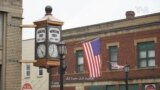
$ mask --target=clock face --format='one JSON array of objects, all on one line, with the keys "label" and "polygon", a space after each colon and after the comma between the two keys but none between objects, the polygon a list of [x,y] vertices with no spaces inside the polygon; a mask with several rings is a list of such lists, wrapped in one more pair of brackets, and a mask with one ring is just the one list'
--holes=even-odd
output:
[{"label": "clock face", "polygon": [[48,48],[49,55],[50,57],[54,57],[57,58],[58,56],[57,45],[55,44],[50,44]]},{"label": "clock face", "polygon": [[46,48],[44,44],[40,44],[37,48],[37,54],[39,58],[43,58],[46,54]]},{"label": "clock face", "polygon": [[51,29],[50,27],[48,31],[49,35],[49,38],[48,38],[50,42],[57,42],[55,43],[60,42],[60,29],[59,28],[55,28],[51,27]]}]

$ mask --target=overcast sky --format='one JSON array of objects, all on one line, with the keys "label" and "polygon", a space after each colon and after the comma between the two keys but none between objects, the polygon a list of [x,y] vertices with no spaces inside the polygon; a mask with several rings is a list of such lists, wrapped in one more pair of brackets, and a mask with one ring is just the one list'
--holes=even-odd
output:
[{"label": "overcast sky", "polygon": [[[64,22],[64,25],[62,26],[63,30],[71,28],[83,26],[100,23],[105,22],[113,21],[115,20],[124,19],[125,17],[125,12],[130,10],[135,11],[136,16],[140,16],[149,14],[154,13],[160,12],[160,0],[23,0],[23,24],[31,24],[35,21],[41,18],[45,15],[45,6],[50,5],[52,6],[53,10],[52,12],[53,16],[54,16]],[[34,38],[34,29],[30,29],[26,28],[27,29],[23,29],[23,40],[26,39]]]}]

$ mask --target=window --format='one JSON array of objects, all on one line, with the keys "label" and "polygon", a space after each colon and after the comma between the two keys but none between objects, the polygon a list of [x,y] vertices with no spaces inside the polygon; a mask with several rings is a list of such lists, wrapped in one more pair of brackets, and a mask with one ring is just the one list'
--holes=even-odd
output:
[{"label": "window", "polygon": [[0,64],[2,62],[2,58],[3,54],[2,56],[3,50],[3,46],[2,48],[3,40],[3,29],[4,17],[2,12],[0,12]]},{"label": "window", "polygon": [[30,64],[26,64],[25,67],[25,77],[30,77],[30,72],[31,68]]},{"label": "window", "polygon": [[2,33],[3,29],[3,15],[0,11],[0,48],[2,45],[2,39],[3,35],[2,37],[3,33],[2,35],[3,31]]},{"label": "window", "polygon": [[136,44],[139,46],[137,46],[138,48],[138,64],[140,68],[151,67],[155,66],[155,44],[152,40],[151,42],[144,42]]},{"label": "window", "polygon": [[76,52],[77,62],[76,66],[77,72],[83,72],[84,70],[84,58],[83,51],[81,50],[77,51]]},{"label": "window", "polygon": [[115,85],[107,85],[106,88],[106,90],[116,90],[116,89]]},{"label": "window", "polygon": [[43,74],[43,68],[40,68],[39,66],[39,76],[42,76]]},{"label": "window", "polygon": [[91,85],[93,86],[88,86],[88,90],[106,90],[106,86],[104,85]]},{"label": "window", "polygon": [[[118,47],[116,46],[110,46],[109,49],[109,57],[110,63],[114,64],[118,64]],[[110,69],[117,69],[115,68],[110,65]]]},{"label": "window", "polygon": [[[138,84],[129,84],[128,86],[128,90],[138,90]],[[125,85],[120,85],[120,90],[126,90],[126,89]]]}]

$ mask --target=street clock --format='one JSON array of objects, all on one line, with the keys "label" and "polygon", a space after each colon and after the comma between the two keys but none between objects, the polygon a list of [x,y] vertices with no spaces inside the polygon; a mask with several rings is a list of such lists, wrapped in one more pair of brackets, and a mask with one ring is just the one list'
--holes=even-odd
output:
[{"label": "street clock", "polygon": [[61,35],[61,26],[54,26],[49,25],[42,27],[38,27],[35,31],[35,38],[36,36],[35,41],[35,59],[37,60],[41,59],[56,60],[58,59],[58,55],[57,44],[60,42],[61,38],[60,39]]},{"label": "street clock", "polygon": [[37,60],[37,62],[33,64],[36,66],[44,67],[53,66],[58,66],[59,64],[59,58],[58,51],[57,47],[58,45],[61,40],[61,29],[62,29],[61,27],[63,24],[64,23],[53,16],[52,15],[51,13],[52,9],[50,6],[45,7],[46,13],[44,17],[34,22],[35,26],[36,24],[35,33],[35,60]]}]

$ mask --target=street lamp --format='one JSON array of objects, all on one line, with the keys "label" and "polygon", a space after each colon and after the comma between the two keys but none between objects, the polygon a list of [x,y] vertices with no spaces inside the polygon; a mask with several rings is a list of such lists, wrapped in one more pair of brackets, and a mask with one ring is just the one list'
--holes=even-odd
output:
[{"label": "street lamp", "polygon": [[124,68],[125,74],[125,80],[126,86],[125,84],[126,90],[128,90],[128,78],[129,66],[127,63]]},{"label": "street lamp", "polygon": [[64,59],[64,55],[65,55],[67,51],[66,50],[66,44],[65,43],[61,41],[58,45],[58,51],[60,62],[60,90],[63,90],[63,81],[64,73],[66,69],[67,66],[66,65]]}]

